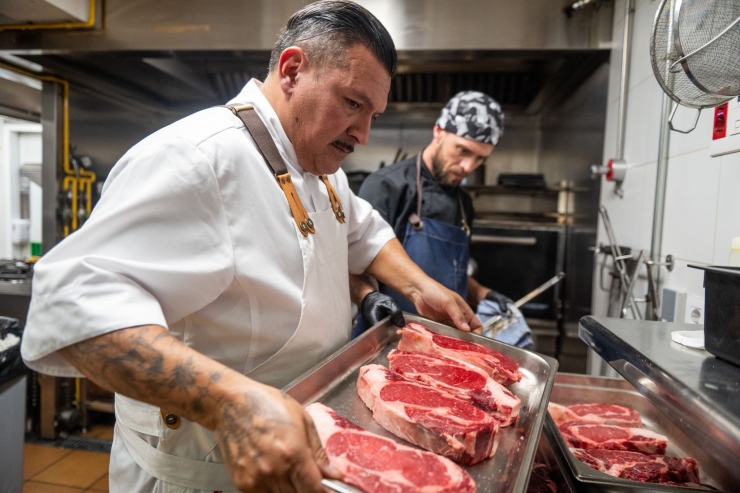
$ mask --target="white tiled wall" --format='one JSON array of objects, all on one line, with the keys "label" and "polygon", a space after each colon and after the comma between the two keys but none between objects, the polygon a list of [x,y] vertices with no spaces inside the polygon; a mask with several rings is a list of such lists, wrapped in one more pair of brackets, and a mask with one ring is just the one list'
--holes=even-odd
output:
[{"label": "white tiled wall", "polygon": [[[675,271],[662,273],[663,286],[686,292],[691,295],[704,296],[702,271],[689,268],[688,264],[726,264],[732,238],[740,234],[740,152],[715,159],[709,155],[713,110],[704,110],[696,129],[688,135],[671,132],[662,255],[673,254],[677,261]],[[625,156],[629,168],[624,185],[624,199],[613,194],[613,185],[605,184],[601,190],[601,203],[607,207],[619,243],[649,253],[651,244],[662,92],[652,73],[649,56],[650,31],[659,2],[655,0],[637,0],[635,13],[629,84],[625,147]],[[616,138],[624,0],[619,0],[615,9],[614,34],[607,115],[604,160],[614,157],[616,150]],[[594,313],[606,314],[606,293],[597,288],[598,276],[594,284]],[[689,127],[693,122],[694,110],[680,108],[674,123],[679,127]],[[601,224],[598,237],[600,243],[608,242]],[[638,284],[636,296],[641,297],[646,290],[643,282]]]}]

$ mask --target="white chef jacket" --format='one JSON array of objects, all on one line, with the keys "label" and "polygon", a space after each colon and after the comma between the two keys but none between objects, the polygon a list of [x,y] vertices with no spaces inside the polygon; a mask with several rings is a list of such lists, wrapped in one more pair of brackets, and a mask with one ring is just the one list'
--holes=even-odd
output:
[{"label": "white chef jacket", "polygon": [[[237,371],[248,372],[284,346],[299,324],[303,283],[302,259],[288,203],[241,121],[225,108],[211,108],[185,118],[145,138],[126,153],[110,172],[98,204],[86,224],[45,255],[36,265],[32,299],[22,345],[22,356],[28,367],[44,373],[61,376],[80,376],[57,352],[60,348],[123,328],[142,325],[162,325],[184,342]],[[340,170],[329,178],[340,198],[347,219],[348,272],[361,274],[395,233],[371,206],[350,191],[345,174]],[[274,110],[259,89],[258,82],[252,79],[232,102],[251,104],[265,123],[291,174],[294,186],[308,212],[331,208],[326,188],[315,175],[304,172]]]}]

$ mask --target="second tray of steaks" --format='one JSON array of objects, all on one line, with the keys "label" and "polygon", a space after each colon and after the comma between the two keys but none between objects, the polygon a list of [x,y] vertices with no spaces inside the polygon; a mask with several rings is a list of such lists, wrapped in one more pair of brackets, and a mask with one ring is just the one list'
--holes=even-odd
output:
[{"label": "second tray of steaks", "polygon": [[[455,349],[464,352],[468,341],[493,351],[490,356],[501,353],[503,361],[495,364],[481,392],[471,393],[469,402],[454,396],[448,382],[432,381],[418,373],[433,377],[435,365],[446,364],[443,348],[437,347],[436,357],[442,359],[412,358],[398,351],[401,338],[397,328],[386,322],[375,326],[284,389],[304,405],[316,402],[323,405],[309,407],[324,442],[331,441],[330,447],[342,447],[352,452],[341,456],[351,461],[341,467],[368,469],[368,465],[378,462],[376,472],[386,467],[390,475],[413,468],[428,482],[432,476],[440,483],[427,491],[464,491],[525,493],[531,473],[557,365],[555,360],[481,337],[460,332],[452,328],[418,317],[407,315],[408,325],[399,349],[409,352],[429,350],[420,346],[412,348],[410,344],[434,344],[444,338],[443,346],[450,347],[461,341]],[[427,420],[442,421],[450,417],[450,433],[441,437],[430,435],[423,425]],[[480,394],[492,394],[496,402],[504,402],[504,415],[498,415],[493,408],[484,413],[488,398]],[[421,445],[456,461],[434,459],[398,436]],[[466,361],[464,355],[458,352],[462,362],[457,369],[471,378],[478,378],[466,363],[476,364],[475,357]],[[445,449],[445,437],[453,448],[466,445],[463,454]],[[461,416],[468,416],[478,431],[471,432]],[[424,463],[435,462],[434,470],[424,471]],[[414,413],[425,413],[424,419],[415,421]],[[392,455],[396,463],[380,464]],[[414,394],[415,403],[406,402],[408,394]],[[436,398],[429,389],[443,390]],[[509,417],[519,410],[513,425]],[[424,326],[414,332],[415,322]],[[512,402],[518,409],[505,409]],[[382,448],[384,453],[376,453],[375,448]],[[458,469],[465,472],[459,478]],[[468,475],[474,484],[468,484]],[[460,487],[445,488],[453,484]]]},{"label": "second tray of steaks", "polygon": [[[626,381],[621,379],[558,373],[551,397],[550,413],[546,419],[543,434],[568,468],[581,492],[593,493],[692,492],[717,491],[718,479],[722,473],[713,460],[687,437],[685,433]],[[617,416],[605,423],[619,426],[628,435],[611,433],[608,426],[597,432],[611,436],[601,436],[568,424],[568,412],[565,407],[585,403],[625,406],[633,411],[631,415]],[[590,446],[602,446],[589,443],[595,439],[614,442],[602,445],[613,450],[592,450]],[[669,484],[641,482],[661,480]],[[596,469],[608,470],[611,475]],[[697,474],[700,484],[694,483]],[[694,484],[678,485],[689,481]]]}]

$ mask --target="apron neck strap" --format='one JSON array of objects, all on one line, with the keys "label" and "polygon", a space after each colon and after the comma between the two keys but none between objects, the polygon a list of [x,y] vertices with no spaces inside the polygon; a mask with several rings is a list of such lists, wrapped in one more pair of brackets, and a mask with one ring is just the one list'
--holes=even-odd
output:
[{"label": "apron neck strap", "polygon": [[[252,137],[268,168],[274,176],[285,195],[297,226],[304,238],[310,233],[315,233],[314,225],[296,191],[286,165],[281,156],[267,128],[251,104],[231,104],[219,106],[228,109],[243,122],[248,132]],[[341,223],[345,223],[345,217],[340,199],[326,175],[320,175],[320,179],[325,184],[331,205],[336,219]]]},{"label": "apron neck strap", "polygon": [[[412,213],[409,220],[415,229],[421,229],[422,225],[421,215],[422,203],[421,164],[424,149],[417,155],[416,162],[416,176],[417,198],[417,208],[416,213]],[[467,219],[460,192],[461,191],[457,190],[457,195],[461,217],[461,226],[468,236],[470,236],[471,232]]]}]

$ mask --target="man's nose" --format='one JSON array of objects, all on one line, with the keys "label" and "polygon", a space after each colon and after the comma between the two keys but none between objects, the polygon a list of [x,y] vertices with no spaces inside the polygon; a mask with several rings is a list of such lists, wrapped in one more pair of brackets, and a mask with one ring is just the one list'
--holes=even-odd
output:
[{"label": "man's nose", "polygon": [[478,161],[476,158],[472,157],[470,158],[466,158],[461,161],[461,167],[465,172],[469,174],[473,172],[478,166]]},{"label": "man's nose", "polygon": [[358,120],[348,129],[348,134],[355,139],[359,145],[367,145],[369,141],[369,134],[371,126],[372,118],[363,118]]}]

